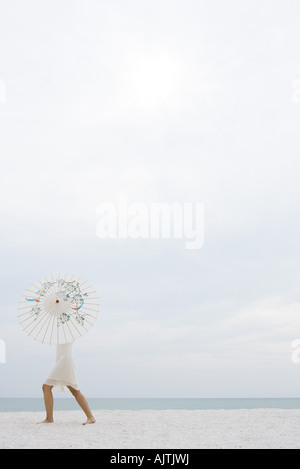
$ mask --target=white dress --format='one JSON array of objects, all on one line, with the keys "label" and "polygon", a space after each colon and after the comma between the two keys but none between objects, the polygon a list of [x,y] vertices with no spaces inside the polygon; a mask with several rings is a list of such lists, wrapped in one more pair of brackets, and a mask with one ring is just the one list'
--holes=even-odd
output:
[{"label": "white dress", "polygon": [[68,390],[66,386],[70,386],[76,390],[79,390],[76,373],[75,367],[72,354],[72,348],[73,342],[65,344],[57,345],[56,348],[56,363],[50,374],[46,380],[44,384],[54,386],[54,390],[62,391],[64,392]]}]

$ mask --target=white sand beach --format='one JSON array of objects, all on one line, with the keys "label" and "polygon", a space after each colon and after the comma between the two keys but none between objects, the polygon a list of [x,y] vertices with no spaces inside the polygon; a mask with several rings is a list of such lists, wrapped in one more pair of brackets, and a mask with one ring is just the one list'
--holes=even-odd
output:
[{"label": "white sand beach", "polygon": [[94,412],[97,422],[92,425],[83,426],[84,414],[80,411],[55,411],[55,424],[36,424],[44,419],[44,412],[22,412],[0,413],[0,449],[7,449],[13,448],[20,449],[38,448],[87,449],[186,449],[217,448],[221,449],[234,448],[238,449],[257,448],[281,448],[285,449],[294,448],[300,449],[300,410],[270,409],[260,409],[246,410],[137,410],[133,411],[121,410],[108,411],[100,410]]}]

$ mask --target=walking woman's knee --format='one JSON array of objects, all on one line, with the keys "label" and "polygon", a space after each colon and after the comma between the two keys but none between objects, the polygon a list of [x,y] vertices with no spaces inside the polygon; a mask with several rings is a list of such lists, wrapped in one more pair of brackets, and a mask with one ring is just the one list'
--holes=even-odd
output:
[{"label": "walking woman's knee", "polygon": [[53,387],[46,384],[43,384],[42,387],[43,393],[50,391],[51,391],[52,388]]},{"label": "walking woman's knee", "polygon": [[76,394],[77,396],[80,392],[81,391],[77,390],[70,386],[68,386],[68,388],[74,397],[76,397]]}]

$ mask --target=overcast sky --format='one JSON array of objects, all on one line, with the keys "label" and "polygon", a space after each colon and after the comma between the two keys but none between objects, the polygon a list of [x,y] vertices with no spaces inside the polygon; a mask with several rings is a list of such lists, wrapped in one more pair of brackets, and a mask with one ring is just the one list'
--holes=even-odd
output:
[{"label": "overcast sky", "polygon": [[[300,6],[298,0],[150,0],[105,1],[87,0],[60,0],[44,1],[0,0],[0,123],[1,289],[0,338],[6,342],[7,364],[0,364],[0,397],[38,397],[55,360],[55,349],[35,342],[21,331],[17,318],[18,301],[26,288],[34,281],[52,272],[70,272],[87,279],[99,292],[101,307],[96,327],[73,345],[80,388],[89,397],[298,397],[300,390],[300,366],[291,361],[292,341],[300,337],[299,264],[300,206],[299,161],[300,94],[299,27]],[[101,203],[116,203],[120,194],[126,195],[129,203],[204,203],[204,245],[199,249],[187,250],[183,239],[99,239],[96,231]]]}]

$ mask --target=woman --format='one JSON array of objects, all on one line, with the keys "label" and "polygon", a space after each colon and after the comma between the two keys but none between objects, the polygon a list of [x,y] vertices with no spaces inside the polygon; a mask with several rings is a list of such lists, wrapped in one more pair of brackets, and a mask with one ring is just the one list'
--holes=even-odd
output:
[{"label": "woman", "polygon": [[57,345],[56,352],[56,364],[48,377],[45,381],[42,388],[43,390],[46,413],[46,419],[42,423],[54,423],[53,414],[53,399],[52,388],[56,389],[60,391],[66,391],[68,388],[86,415],[87,419],[83,425],[95,423],[96,421],[92,414],[87,401],[83,394],[80,391],[78,386],[77,379],[72,353],[72,348],[73,342],[65,344]]}]

